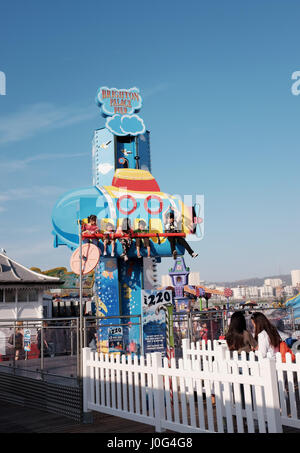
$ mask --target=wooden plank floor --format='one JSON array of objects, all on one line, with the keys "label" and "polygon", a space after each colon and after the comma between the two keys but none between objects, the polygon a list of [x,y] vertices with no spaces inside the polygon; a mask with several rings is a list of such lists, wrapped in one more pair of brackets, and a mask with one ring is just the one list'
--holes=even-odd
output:
[{"label": "wooden plank floor", "polygon": [[135,422],[121,418],[99,413],[94,413],[94,422],[91,424],[80,424],[66,417],[35,409],[28,408],[16,405],[6,402],[0,400],[0,433],[154,433],[155,431],[153,426]]},{"label": "wooden plank floor", "polygon": [[[28,408],[16,405],[6,402],[0,400],[0,433],[109,433],[155,433],[154,427],[146,424],[139,423],[125,419],[95,412],[93,413],[94,419],[92,424],[80,424],[66,417],[35,409]],[[283,426],[283,433],[299,433],[300,430]]]}]

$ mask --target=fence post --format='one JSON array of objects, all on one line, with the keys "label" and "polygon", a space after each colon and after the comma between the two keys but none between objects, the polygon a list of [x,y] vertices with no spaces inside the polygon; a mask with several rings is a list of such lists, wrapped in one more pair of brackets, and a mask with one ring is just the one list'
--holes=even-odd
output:
[{"label": "fence post", "polygon": [[215,339],[214,346],[214,350],[215,358],[217,361],[221,361],[225,360],[225,351],[227,350],[227,346],[222,344],[218,344],[218,343]]},{"label": "fence post", "polygon": [[44,321],[42,321],[41,326],[41,349],[40,351],[41,355],[40,359],[41,358],[40,364],[41,370],[41,379],[44,380]]},{"label": "fence post", "polygon": [[265,398],[266,410],[268,425],[268,433],[282,433],[282,425],[280,417],[280,405],[279,400],[278,381],[276,369],[276,363],[275,359],[264,358],[266,359],[261,359],[261,374],[264,379],[264,390]]},{"label": "fence post", "polygon": [[184,367],[185,369],[187,364],[188,358],[188,354],[187,352],[189,348],[190,350],[190,340],[188,339],[182,339],[182,347],[183,359]]},{"label": "fence post", "polygon": [[153,381],[154,403],[155,430],[157,432],[162,432],[166,430],[162,428],[162,421],[165,417],[165,411],[164,392],[163,375],[158,373],[158,369],[162,367],[162,360],[161,353],[157,352],[151,354],[151,358],[153,373]]},{"label": "fence post", "polygon": [[91,349],[89,348],[83,348],[82,351],[82,371],[83,393],[83,412],[91,412],[88,408],[88,406],[90,398],[90,368],[88,364],[89,359],[90,361],[91,355]]}]

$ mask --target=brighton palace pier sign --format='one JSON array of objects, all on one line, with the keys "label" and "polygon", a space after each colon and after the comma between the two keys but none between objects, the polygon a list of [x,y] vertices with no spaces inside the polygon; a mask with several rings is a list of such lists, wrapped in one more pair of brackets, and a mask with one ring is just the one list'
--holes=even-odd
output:
[{"label": "brighton palace pier sign", "polygon": [[142,108],[142,99],[138,88],[120,89],[104,87],[100,87],[97,93],[96,102],[100,108],[101,113],[106,119],[107,117],[105,126],[109,129],[116,135],[122,136],[127,135],[136,135],[143,134],[146,129],[143,120],[136,113]]}]

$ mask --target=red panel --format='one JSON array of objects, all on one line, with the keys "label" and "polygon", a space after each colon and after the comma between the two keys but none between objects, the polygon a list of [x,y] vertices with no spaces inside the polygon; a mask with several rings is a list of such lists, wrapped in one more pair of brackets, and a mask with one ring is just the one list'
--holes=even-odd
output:
[{"label": "red panel", "polygon": [[150,191],[160,192],[160,189],[155,179],[147,180],[132,180],[113,177],[112,186],[117,187],[121,187],[129,189],[127,190],[138,191]]}]

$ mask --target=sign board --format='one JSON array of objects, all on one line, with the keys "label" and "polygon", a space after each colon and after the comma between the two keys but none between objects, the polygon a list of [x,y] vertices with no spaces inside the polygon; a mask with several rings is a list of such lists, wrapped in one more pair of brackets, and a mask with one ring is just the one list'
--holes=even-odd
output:
[{"label": "sign board", "polygon": [[24,343],[24,351],[29,352],[31,351],[31,331],[29,329],[25,329],[24,331],[24,335],[23,339]]},{"label": "sign board", "polygon": [[110,130],[114,135],[121,136],[132,135],[134,136],[145,133],[146,129],[143,119],[138,116],[135,112],[139,111],[142,105],[142,99],[139,93],[139,89],[135,87],[128,89],[122,89],[110,88],[103,86],[98,89],[96,98],[96,102],[100,108],[101,113],[106,119],[106,128]]},{"label": "sign board", "polygon": [[142,315],[143,337],[144,354],[155,352],[161,352],[163,356],[166,356],[167,346],[167,335],[170,333],[166,331],[169,326],[167,314],[168,308],[165,306],[172,303],[172,292],[169,290],[159,291],[143,290],[142,295]]},{"label": "sign board", "polygon": [[121,327],[109,327],[108,334],[109,353],[118,352],[122,352],[124,349],[124,345],[123,328]]}]

